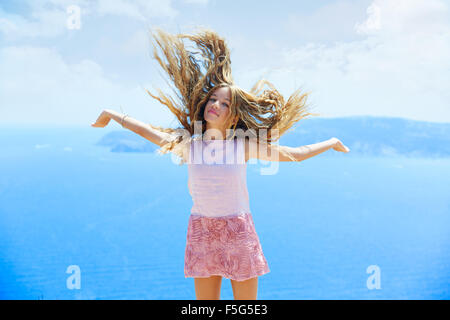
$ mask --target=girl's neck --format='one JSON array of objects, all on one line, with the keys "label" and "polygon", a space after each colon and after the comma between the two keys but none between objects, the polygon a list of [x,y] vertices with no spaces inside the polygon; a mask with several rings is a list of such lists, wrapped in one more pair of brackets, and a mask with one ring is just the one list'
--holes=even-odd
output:
[{"label": "girl's neck", "polygon": [[202,139],[207,141],[216,140],[225,140],[226,138],[226,136],[224,132],[221,133],[221,135],[218,131],[217,133],[218,129],[212,130],[210,130],[207,128],[203,135]]}]

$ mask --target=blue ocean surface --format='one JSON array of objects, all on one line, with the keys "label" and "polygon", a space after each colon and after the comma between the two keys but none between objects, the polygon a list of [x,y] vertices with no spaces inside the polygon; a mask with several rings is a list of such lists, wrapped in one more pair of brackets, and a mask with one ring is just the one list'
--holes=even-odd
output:
[{"label": "blue ocean surface", "polygon": [[[153,153],[113,153],[107,147],[94,146],[111,128],[0,128],[0,299],[195,299],[194,279],[184,277],[184,254],[188,220],[192,203],[187,186],[187,167],[175,164],[169,154],[163,156]],[[258,278],[258,299],[450,299],[450,158],[431,159],[399,157],[327,157],[330,151],[298,163],[279,163],[274,174],[262,175],[260,169],[269,167],[271,163],[248,164],[247,179],[253,220],[271,272]],[[80,289],[69,286],[72,275],[70,265],[79,267]],[[230,281],[223,278],[221,299],[233,299]],[[373,279],[377,279],[379,286],[373,288]]]}]

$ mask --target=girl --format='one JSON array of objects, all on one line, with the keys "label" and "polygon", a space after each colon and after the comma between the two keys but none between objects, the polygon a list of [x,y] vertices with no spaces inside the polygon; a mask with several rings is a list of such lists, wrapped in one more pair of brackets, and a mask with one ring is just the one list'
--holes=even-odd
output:
[{"label": "girl", "polygon": [[[194,277],[196,299],[220,299],[221,282],[223,277],[230,279],[235,299],[256,299],[258,277],[270,272],[257,235],[249,206],[249,199],[246,182],[246,167],[249,159],[259,159],[269,161],[302,161],[330,149],[342,152],[350,152],[339,139],[334,138],[315,144],[297,147],[279,146],[272,144],[294,124],[309,115],[318,115],[307,112],[306,99],[308,95],[297,90],[286,101],[270,82],[262,79],[248,92],[235,85],[231,73],[230,53],[225,40],[212,30],[204,29],[192,35],[185,34],[171,35],[159,29],[152,36],[164,56],[163,60],[154,44],[154,57],[176,86],[177,102],[160,91],[157,97],[147,90],[148,94],[170,109],[182,125],[176,129],[153,126],[109,109],[104,109],[92,127],[105,127],[112,118],[126,128],[160,146],[159,154],[171,152],[179,156],[181,163],[188,163],[188,188],[193,200],[187,231],[184,272],[186,277]],[[199,51],[190,51],[185,46],[184,39],[192,40]],[[270,88],[260,92],[265,84]]]}]

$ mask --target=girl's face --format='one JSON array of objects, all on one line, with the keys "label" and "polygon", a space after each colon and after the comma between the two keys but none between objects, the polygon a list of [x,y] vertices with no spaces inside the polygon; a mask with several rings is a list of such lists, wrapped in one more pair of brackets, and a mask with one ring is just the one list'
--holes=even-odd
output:
[{"label": "girl's face", "polygon": [[225,125],[225,122],[230,113],[231,95],[231,91],[229,87],[220,87],[214,91],[207,102],[204,113],[204,118],[208,125],[208,127],[212,127],[220,129],[223,129]]}]

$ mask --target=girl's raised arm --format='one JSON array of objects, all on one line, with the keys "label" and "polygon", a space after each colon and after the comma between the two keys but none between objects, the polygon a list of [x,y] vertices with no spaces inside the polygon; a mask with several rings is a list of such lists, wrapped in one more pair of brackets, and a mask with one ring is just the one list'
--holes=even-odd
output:
[{"label": "girl's raised arm", "polygon": [[161,147],[166,143],[170,141],[174,138],[171,134],[164,132],[158,130],[153,128],[149,125],[136,119],[109,109],[104,109],[100,115],[97,119],[95,123],[91,124],[92,127],[105,127],[110,121],[112,119],[119,123],[123,127],[132,131]]},{"label": "girl's raised arm", "polygon": [[[347,153],[351,150],[338,139],[333,137],[333,138],[314,144],[297,147],[293,147],[263,144],[264,143],[258,143],[251,139],[246,143],[245,152],[246,150],[247,159],[255,158],[267,161],[277,161],[281,162],[290,161],[302,161],[324,152],[332,148],[334,150]],[[279,150],[281,149],[289,153],[294,159],[290,158]]]}]

